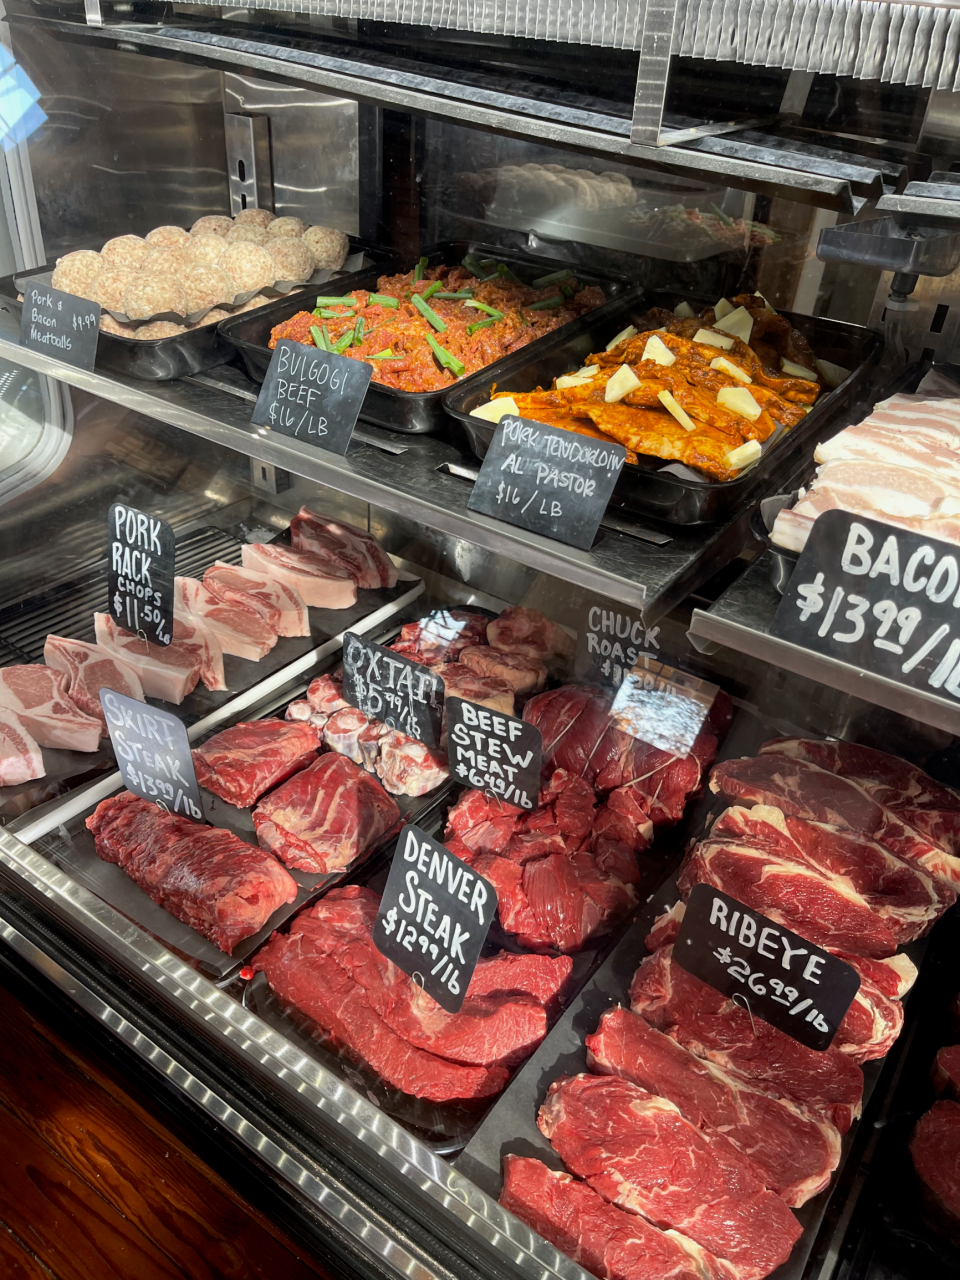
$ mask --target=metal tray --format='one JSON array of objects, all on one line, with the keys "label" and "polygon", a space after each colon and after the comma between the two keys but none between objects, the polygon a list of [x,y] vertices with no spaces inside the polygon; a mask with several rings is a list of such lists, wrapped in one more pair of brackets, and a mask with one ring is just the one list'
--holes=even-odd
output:
[{"label": "metal tray", "polygon": [[[459,264],[468,252],[495,258],[510,264],[521,278],[535,278],[552,270],[570,268],[581,281],[601,288],[608,300],[623,297],[631,287],[626,279],[552,259],[469,241],[446,241],[424,250],[430,266]],[[442,401],[446,391],[408,392],[371,383],[360,412],[360,419],[390,430],[414,433],[435,432],[446,425]],[[272,354],[268,346],[271,329],[304,309],[300,295],[295,299],[283,299],[271,306],[221,322],[220,333],[241,353],[251,378],[262,383]],[[374,289],[386,268],[382,265],[342,278],[339,282],[346,294],[352,289]],[[486,385],[503,366],[503,360],[461,380],[457,388],[473,386],[479,378]],[[407,262],[397,261],[390,265],[391,274],[398,274],[413,269],[418,259]],[[524,347],[524,353],[536,350],[555,336],[551,334]],[[606,316],[614,304],[609,302],[590,316]],[[556,332],[566,333],[582,321],[575,321]]]},{"label": "metal tray", "polygon": [[[685,525],[717,522],[742,512],[761,490],[781,485],[811,443],[839,428],[882,350],[882,339],[870,329],[833,320],[784,312],[795,328],[807,338],[818,355],[853,371],[841,386],[822,395],[802,423],[772,443],[755,467],[733,481],[717,482],[688,473],[675,474],[664,460],[641,457],[637,465],[625,465],[611,503],[659,520]],[[580,367],[588,355],[602,349],[618,331],[642,318],[653,305],[670,309],[691,296],[671,291],[652,291],[642,296],[625,298],[583,318],[464,381],[444,394],[444,409],[463,426],[474,452],[482,459],[493,436],[494,424],[470,416],[470,411],[489,400],[492,389],[526,391],[549,386],[554,378]]]}]

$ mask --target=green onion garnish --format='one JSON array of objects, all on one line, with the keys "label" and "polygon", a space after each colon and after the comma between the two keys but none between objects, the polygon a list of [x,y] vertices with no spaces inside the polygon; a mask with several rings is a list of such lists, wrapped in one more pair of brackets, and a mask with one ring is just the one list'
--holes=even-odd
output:
[{"label": "green onion garnish", "polygon": [[563,299],[561,295],[557,294],[549,298],[527,305],[527,309],[532,310],[541,310],[554,309],[562,305]]},{"label": "green onion garnish", "polygon": [[497,319],[502,318],[503,317],[489,318],[475,322],[467,326],[466,331],[467,335],[471,336],[477,331],[481,329],[497,323]]},{"label": "green onion garnish", "polygon": [[440,287],[442,282],[440,280],[436,280],[430,284],[419,296],[425,300],[436,294]]},{"label": "green onion garnish", "polygon": [[530,323],[527,319],[523,313],[523,311],[518,309],[518,314],[520,319],[522,323],[525,327],[530,327]]},{"label": "green onion garnish", "polygon": [[338,354],[343,354],[352,343],[353,339],[353,331],[349,331],[335,342],[332,346],[333,351]]},{"label": "green onion garnish", "polygon": [[480,260],[471,252],[467,253],[462,261],[462,266],[469,271],[475,276],[479,276],[493,265],[495,260]]},{"label": "green onion garnish", "polygon": [[353,334],[353,345],[359,346],[363,343],[364,327],[364,319],[362,315],[357,318]]},{"label": "green onion garnish", "polygon": [[564,269],[544,276],[533,281],[532,288],[542,288],[570,280],[573,275],[572,271],[568,269]]},{"label": "green onion garnish", "polygon": [[[473,298],[474,292],[472,288],[467,287],[457,292],[438,292],[434,295],[437,299],[452,300],[463,300]],[[427,297],[426,290],[422,296]]]},{"label": "green onion garnish", "polygon": [[441,333],[447,332],[447,325],[429,305],[425,302],[419,294],[414,294],[411,300],[413,304],[436,330]]},{"label": "green onion garnish", "polygon": [[325,325],[318,328],[311,325],[310,333],[317,348],[321,350],[328,351],[332,349],[330,343],[329,335]]},{"label": "green onion garnish", "polygon": [[325,308],[318,308],[312,313],[324,319],[337,318],[351,318],[356,314],[353,310],[340,312]]},{"label": "green onion garnish", "polygon": [[414,270],[414,280],[419,281],[423,279],[424,271],[428,264],[428,258],[424,256],[420,258],[418,263]]},{"label": "green onion garnish", "polygon": [[389,347],[375,354],[365,357],[366,360],[372,360],[391,359],[395,358],[391,348]]},{"label": "green onion garnish", "polygon": [[501,263],[497,265],[496,274],[504,280],[519,284],[521,283],[507,265]]},{"label": "green onion garnish", "polygon": [[575,297],[575,291],[573,287],[565,283],[561,285],[561,294],[568,299]]},{"label": "green onion garnish", "polygon": [[503,313],[496,309],[478,300],[467,300],[464,305],[468,307],[480,310],[484,312],[489,316],[495,319],[503,319]]},{"label": "green onion garnish", "polygon": [[448,369],[458,378],[464,375],[465,365],[437,342],[431,334],[426,334],[426,340],[441,366]]},{"label": "green onion garnish", "polygon": [[317,298],[315,303],[316,307],[326,307],[340,305],[355,307],[358,305],[355,296],[352,295],[348,296],[322,296]]},{"label": "green onion garnish", "polygon": [[394,309],[399,308],[399,299],[391,295],[384,295],[376,293],[372,293],[368,295],[368,305],[378,305]]}]

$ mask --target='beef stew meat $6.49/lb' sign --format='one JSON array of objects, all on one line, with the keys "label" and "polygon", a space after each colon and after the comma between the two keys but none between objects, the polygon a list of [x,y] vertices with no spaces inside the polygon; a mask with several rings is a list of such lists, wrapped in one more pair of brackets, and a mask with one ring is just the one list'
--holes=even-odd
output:
[{"label": "'beef stew meat $6.49/lb' sign", "polygon": [[453,696],[446,699],[448,758],[451,778],[468,786],[488,792],[506,803],[530,810],[537,808],[541,773],[542,737],[537,727],[515,717]]},{"label": "'beef stew meat $6.49/lb' sign", "polygon": [[681,967],[732,1000],[752,1018],[761,1019],[816,1051],[826,1051],[860,986],[860,977],[853,967],[710,885],[698,884],[691,890],[672,957]]},{"label": "'beef stew meat $6.49/lb' sign", "polygon": [[916,689],[960,699],[960,547],[844,511],[831,510],[818,517],[775,616],[771,634]]},{"label": "'beef stew meat $6.49/lb' sign", "polygon": [[341,455],[346,453],[359,411],[371,380],[372,370],[368,363],[281,338],[274,351],[251,420],[255,424]]},{"label": "'beef stew meat $6.49/lb' sign", "polygon": [[498,904],[494,886],[444,847],[431,840],[418,826],[407,826],[399,838],[373,931],[373,941],[382,954],[399,966],[449,1013],[459,1012]]},{"label": "'beef stew meat $6.49/lb' sign", "polygon": [[171,813],[197,821],[204,821],[202,803],[185,726],[176,716],[109,689],[101,689],[99,696],[117,761],[126,787],[141,798],[154,802]]},{"label": "'beef stew meat $6.49/lb' sign", "polygon": [[344,635],[343,656],[343,692],[345,700],[371,718],[380,721],[431,748],[439,745],[444,697],[443,679],[428,668],[352,632]]},{"label": "'beef stew meat $6.49/lb' sign", "polygon": [[626,450],[622,445],[595,439],[507,414],[497,424],[468,504],[468,508],[586,551],[590,549],[625,460]]},{"label": "'beef stew meat $6.49/lb' sign", "polygon": [[108,610],[120,627],[158,645],[168,645],[172,639],[174,604],[175,540],[172,528],[166,521],[115,502],[110,506],[108,517]]}]

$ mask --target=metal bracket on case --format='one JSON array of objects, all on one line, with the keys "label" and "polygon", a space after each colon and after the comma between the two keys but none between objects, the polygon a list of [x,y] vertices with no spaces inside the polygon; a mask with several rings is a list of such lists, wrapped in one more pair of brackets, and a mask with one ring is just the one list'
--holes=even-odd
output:
[{"label": "metal bracket on case", "polygon": [[84,0],[84,10],[86,23],[88,26],[99,27],[103,27],[103,21],[100,0]]},{"label": "metal bracket on case", "polygon": [[225,112],[224,121],[231,214],[235,215],[245,208],[273,208],[273,192],[269,126],[269,117]]}]

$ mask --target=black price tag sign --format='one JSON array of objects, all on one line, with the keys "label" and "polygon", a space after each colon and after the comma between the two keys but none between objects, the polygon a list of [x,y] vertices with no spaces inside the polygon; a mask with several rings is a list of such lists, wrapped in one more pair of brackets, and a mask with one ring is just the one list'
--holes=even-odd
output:
[{"label": "black price tag sign", "polygon": [[644,653],[653,656],[659,653],[659,626],[645,626],[639,613],[626,610],[621,604],[604,599],[596,599],[582,606],[578,620],[575,677],[577,682],[618,689],[626,676]]},{"label": "black price tag sign", "polygon": [[407,826],[399,838],[373,931],[373,941],[380,951],[403,970],[448,1012],[459,1012],[499,902],[493,885],[416,826]]},{"label": "black price tag sign", "polygon": [[728,997],[755,1018],[762,1019],[812,1049],[822,1052],[829,1048],[842,1019],[861,986],[857,970],[807,940],[709,885],[698,884],[691,890],[672,955],[683,969]]},{"label": "black price tag sign", "polygon": [[451,778],[468,786],[491,793],[506,803],[530,810],[537,808],[541,769],[542,737],[539,729],[515,717],[452,696],[446,699],[446,724],[448,757]]},{"label": "black price tag sign", "polygon": [[275,348],[251,419],[253,423],[341,455],[346,453],[372,374],[370,364],[282,338]]},{"label": "black price tag sign", "polygon": [[55,357],[80,369],[93,370],[98,344],[101,310],[100,304],[54,289],[51,285],[27,280],[23,286],[24,300],[21,314],[20,345]]},{"label": "black price tag sign", "polygon": [[709,713],[719,686],[670,666],[651,657],[642,655],[635,666],[625,677],[615,697],[610,710],[611,719],[618,729],[659,749],[681,757],[688,755]]},{"label": "black price tag sign", "polygon": [[960,698],[960,550],[957,546],[844,511],[830,510],[817,518],[770,629],[773,635],[914,688]]},{"label": "black price tag sign", "polygon": [[142,798],[154,802],[171,813],[200,822],[204,821],[202,804],[185,725],[176,716],[114,691],[102,688],[99,695],[113,747],[126,788]]},{"label": "black price tag sign", "polygon": [[623,465],[627,450],[619,443],[597,440],[530,420],[505,415],[497,425],[467,506],[472,510],[589,551]]},{"label": "black price tag sign", "polygon": [[174,608],[175,540],[172,528],[166,521],[115,502],[110,506],[108,517],[108,610],[119,626],[156,644],[167,646],[172,638]]},{"label": "black price tag sign", "polygon": [[344,634],[343,655],[343,691],[345,700],[367,715],[431,747],[439,746],[443,711],[444,689],[442,678],[426,667],[352,632]]}]

